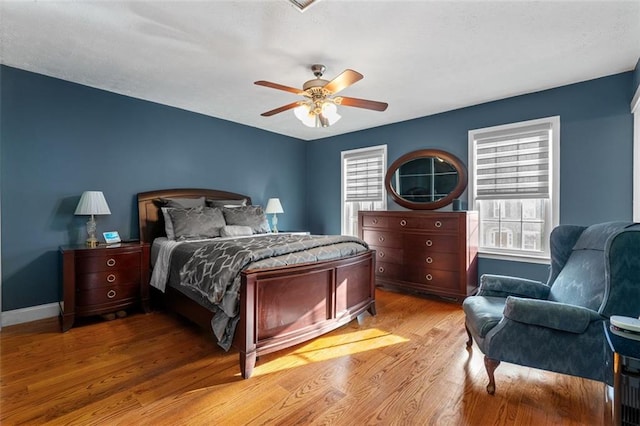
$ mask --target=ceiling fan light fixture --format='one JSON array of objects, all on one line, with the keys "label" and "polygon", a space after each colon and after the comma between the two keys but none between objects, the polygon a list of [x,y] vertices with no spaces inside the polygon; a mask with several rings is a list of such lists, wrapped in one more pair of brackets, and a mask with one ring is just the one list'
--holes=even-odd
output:
[{"label": "ceiling fan light fixture", "polygon": [[294,114],[305,126],[314,128],[323,127],[328,127],[336,123],[342,117],[337,113],[337,109],[336,105],[330,102],[324,102],[320,108],[312,108],[312,104],[304,103],[293,109]]},{"label": "ceiling fan light fixture", "polygon": [[300,12],[304,12],[306,10],[312,5],[321,0],[289,0],[289,2],[295,6]]}]

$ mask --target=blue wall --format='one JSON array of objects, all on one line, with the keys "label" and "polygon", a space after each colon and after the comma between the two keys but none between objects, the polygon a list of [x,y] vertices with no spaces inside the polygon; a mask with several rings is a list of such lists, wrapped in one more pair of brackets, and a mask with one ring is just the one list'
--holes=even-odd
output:
[{"label": "blue wall", "polygon": [[[426,148],[437,148],[452,152],[466,163],[468,158],[468,130],[551,116],[559,115],[561,122],[560,222],[568,224],[587,224],[612,220],[632,220],[632,118],[629,107],[632,95],[633,72],[613,76],[479,105],[382,127],[310,142],[307,152],[307,168],[309,225],[312,232],[340,233],[340,151],[387,143],[389,163],[409,151]],[[548,268],[544,265],[529,265],[481,258],[479,272],[515,274],[546,281]],[[388,199],[388,208],[395,208],[393,201]]]},{"label": "blue wall", "polygon": [[306,145],[299,140],[170,107],[139,100],[3,66],[0,75],[2,111],[0,116],[2,223],[2,311],[60,301],[59,245],[82,242],[86,239],[85,217],[74,217],[73,213],[82,192],[86,190],[102,190],[113,214],[97,217],[98,231],[118,230],[125,239],[138,237],[136,193],[164,188],[197,187],[224,189],[249,195],[255,204],[265,204],[269,197],[280,197],[286,213],[279,216],[281,229],[304,229],[306,225],[304,166]]},{"label": "blue wall", "polygon": [[[315,233],[340,233],[340,151],[387,143],[389,163],[408,151],[423,148],[445,149],[467,162],[467,130],[555,115],[561,116],[561,223],[586,224],[609,220],[631,220],[632,181],[632,117],[628,108],[637,84],[639,70],[590,81],[308,143],[260,130],[3,66],[0,70],[0,175],[2,215],[2,311],[54,302],[60,298],[58,245],[84,241],[86,218],[72,216],[80,194],[86,190],[103,190],[113,215],[98,217],[99,231],[118,229],[123,237],[137,238],[136,193],[160,188],[179,187],[208,187],[245,193],[262,205],[271,196],[281,197],[286,213],[279,217],[281,229],[308,229]],[[480,272],[515,274],[546,280],[547,266],[481,259]],[[388,208],[397,208],[390,199]]]}]

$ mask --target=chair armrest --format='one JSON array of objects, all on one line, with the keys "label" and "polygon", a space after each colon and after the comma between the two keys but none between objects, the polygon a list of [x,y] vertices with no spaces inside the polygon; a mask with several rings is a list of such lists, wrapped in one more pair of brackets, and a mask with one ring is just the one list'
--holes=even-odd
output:
[{"label": "chair armrest", "polygon": [[521,278],[499,275],[485,274],[481,276],[480,285],[478,292],[478,296],[489,296],[502,297],[513,296],[540,299],[545,299],[549,296],[550,287],[543,283],[538,281]]},{"label": "chair armrest", "polygon": [[578,306],[544,300],[528,299],[516,297],[508,297],[504,309],[504,317],[517,322],[535,325],[573,333],[584,333],[592,321],[604,319],[597,312],[590,309]]}]

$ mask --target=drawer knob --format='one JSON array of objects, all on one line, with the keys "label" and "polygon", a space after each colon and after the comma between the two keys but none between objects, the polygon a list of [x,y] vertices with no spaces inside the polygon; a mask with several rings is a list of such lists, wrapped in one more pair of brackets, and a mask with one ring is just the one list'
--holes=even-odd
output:
[{"label": "drawer knob", "polygon": [[384,236],[379,236],[378,240],[380,241],[378,242],[384,242],[385,239]]},{"label": "drawer knob", "polygon": [[108,291],[107,296],[110,299],[114,298],[116,295],[117,294],[115,290],[112,289]]},{"label": "drawer knob", "polygon": [[384,252],[380,252],[382,251],[378,252],[379,257],[383,258],[385,256]]},{"label": "drawer knob", "polygon": [[372,221],[373,224],[377,224],[378,223],[378,219],[377,218],[373,218]]},{"label": "drawer knob", "polygon": [[442,222],[438,220],[438,221],[435,222],[435,227],[438,228],[442,227]]},{"label": "drawer knob", "polygon": [[106,278],[107,282],[111,283],[115,282],[116,278],[117,277],[113,274],[109,274]]},{"label": "drawer knob", "polygon": [[106,261],[106,265],[110,267],[112,267],[116,265],[116,260],[114,258],[110,258]]},{"label": "drawer knob", "polygon": [[425,242],[426,246],[431,247],[433,244],[432,240],[428,240]]},{"label": "drawer knob", "polygon": [[400,225],[404,227],[404,225],[405,227],[407,223],[406,220],[404,220],[404,219],[400,221]]},{"label": "drawer knob", "polygon": [[426,263],[430,264],[434,262],[433,261],[432,257],[427,257],[426,259]]},{"label": "drawer knob", "polygon": [[380,266],[378,269],[379,274],[380,273],[384,273],[384,267]]},{"label": "drawer knob", "polygon": [[431,281],[433,278],[431,274],[427,274],[425,277],[427,281]]}]

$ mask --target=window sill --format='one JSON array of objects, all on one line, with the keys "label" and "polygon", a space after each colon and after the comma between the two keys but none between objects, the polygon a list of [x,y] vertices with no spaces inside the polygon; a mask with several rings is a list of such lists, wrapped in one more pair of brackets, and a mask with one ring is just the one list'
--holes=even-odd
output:
[{"label": "window sill", "polygon": [[511,254],[499,253],[483,251],[479,251],[478,254],[479,258],[485,258],[492,259],[509,261],[530,263],[550,265],[550,259],[546,257],[542,256],[535,256],[524,254]]}]

